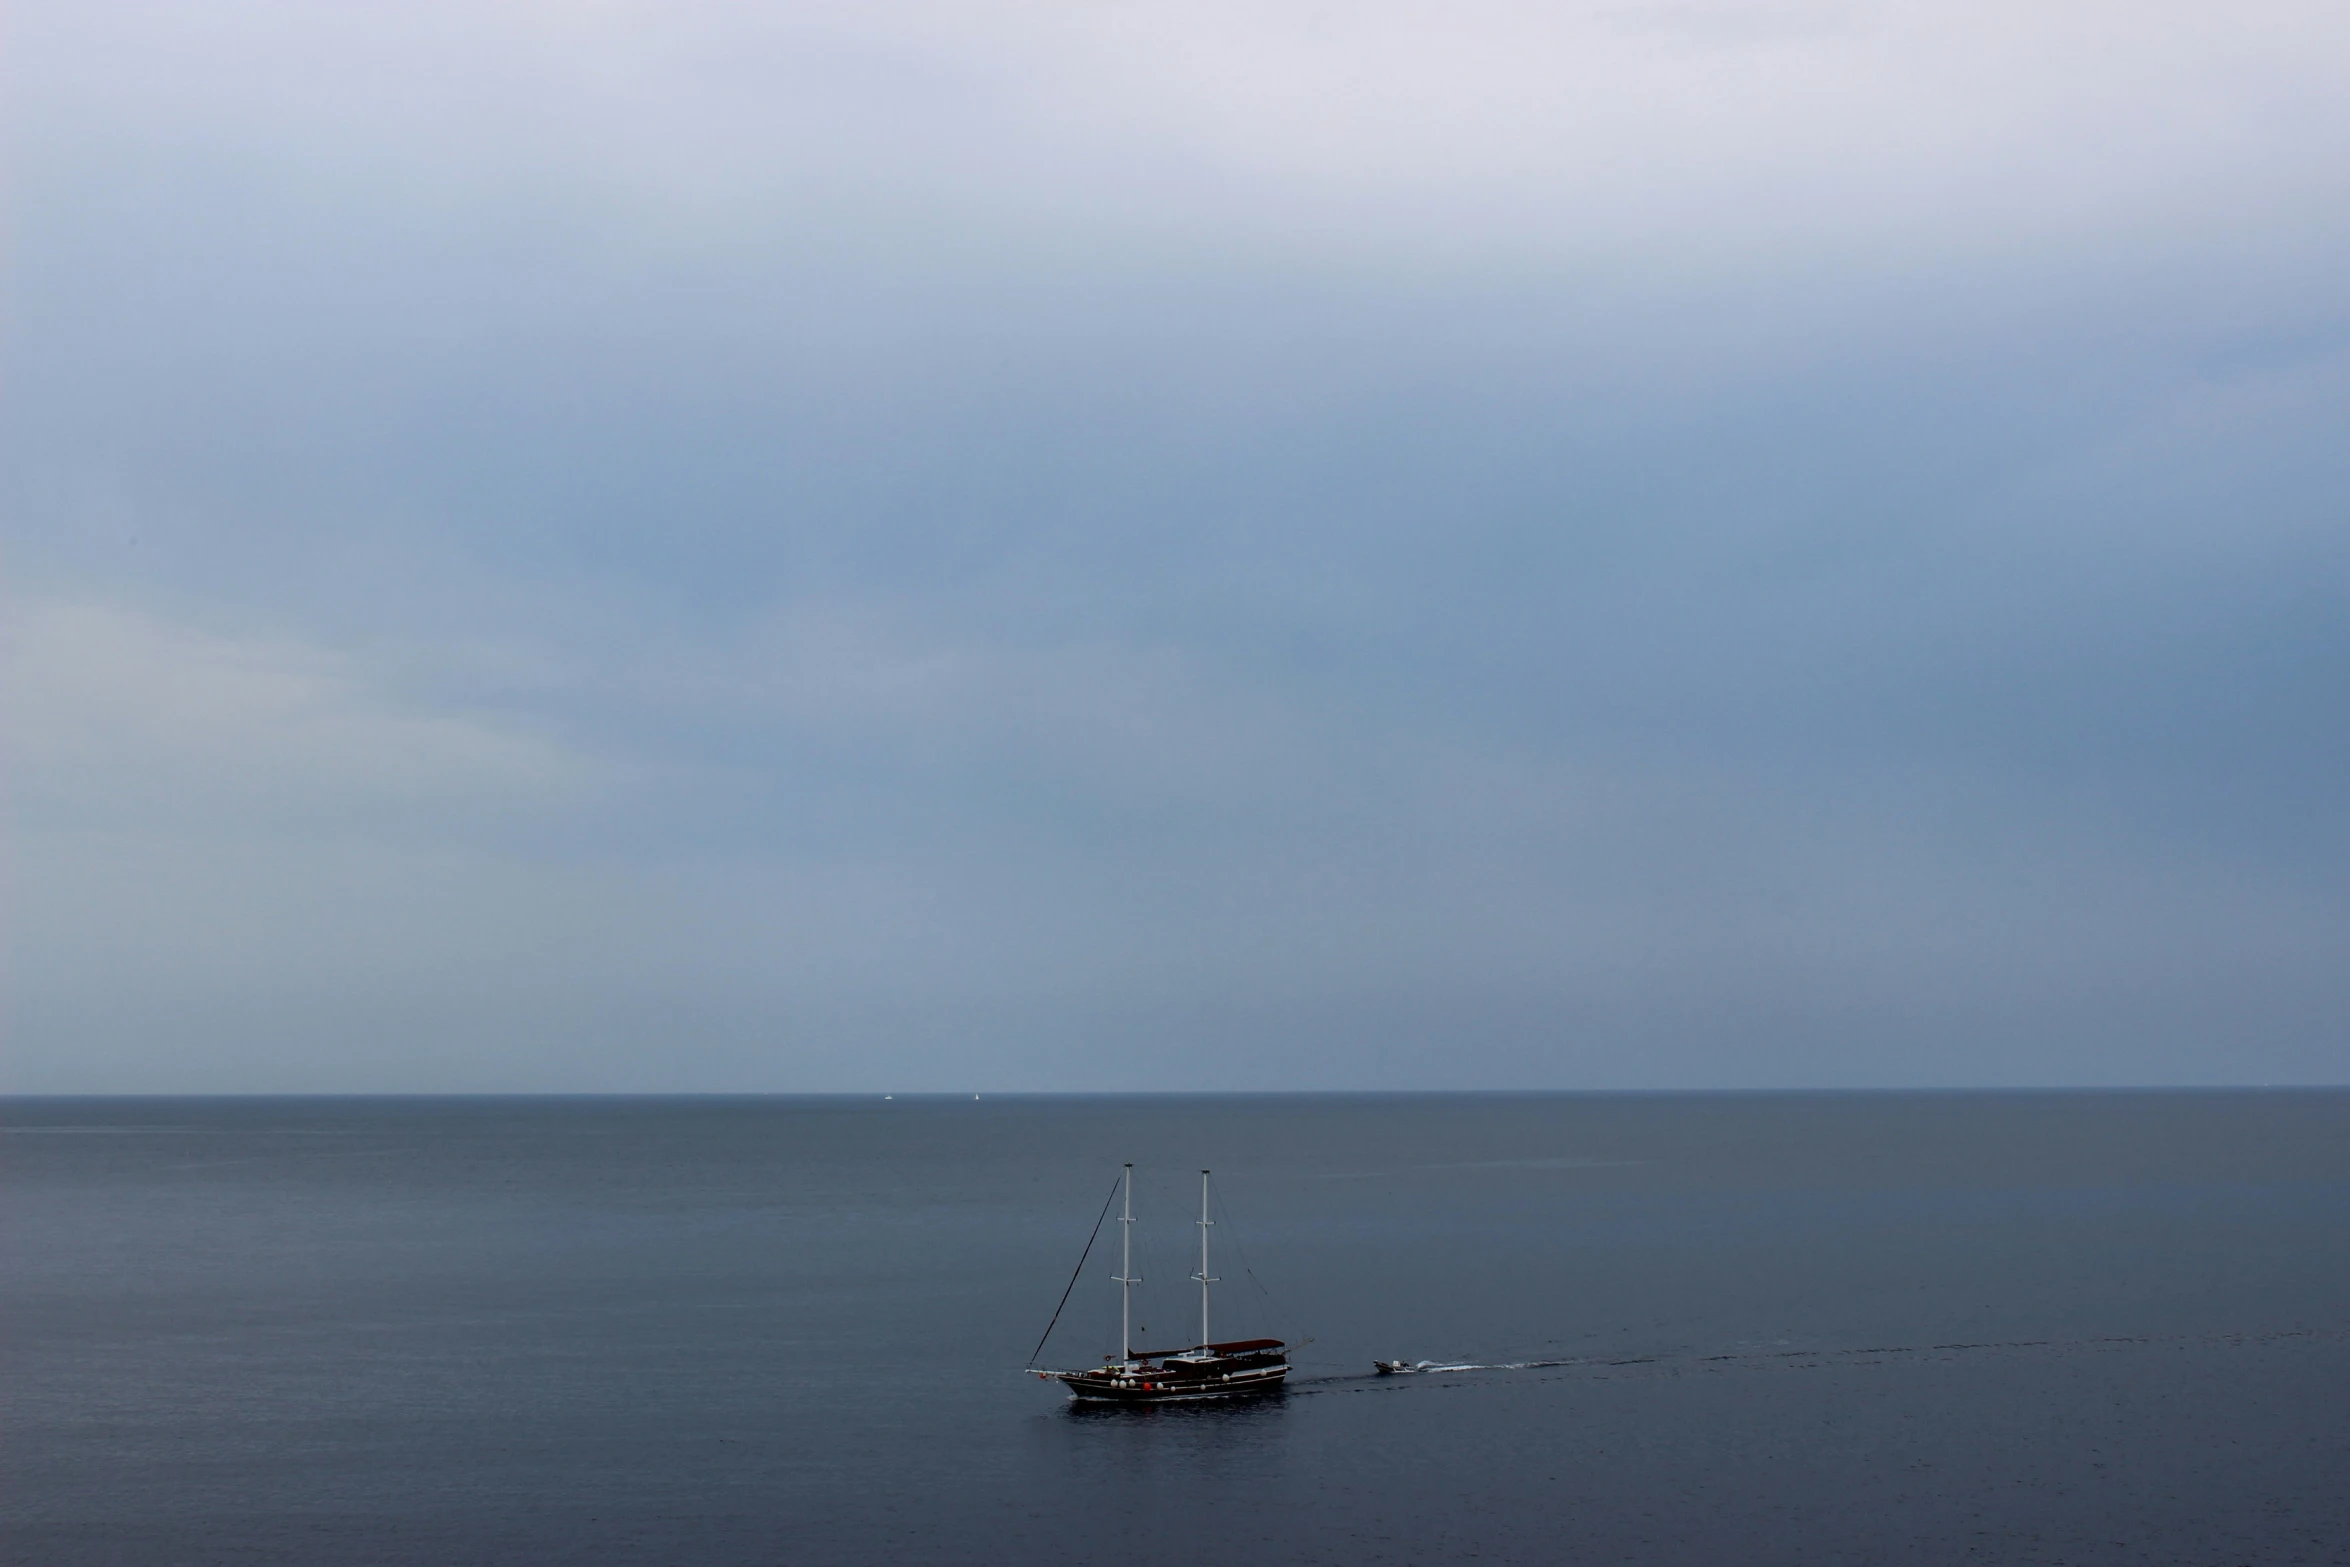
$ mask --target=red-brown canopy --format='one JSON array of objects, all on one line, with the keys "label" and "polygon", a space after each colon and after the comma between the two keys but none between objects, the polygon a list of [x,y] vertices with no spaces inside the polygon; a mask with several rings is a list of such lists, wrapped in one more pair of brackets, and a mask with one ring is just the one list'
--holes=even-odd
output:
[{"label": "red-brown canopy", "polygon": [[1225,1355],[1282,1348],[1285,1342],[1277,1339],[1252,1339],[1211,1344],[1164,1351],[1136,1351],[1132,1353],[1133,1360],[1156,1359],[1191,1353],[1197,1348],[1204,1348],[1212,1354]]}]

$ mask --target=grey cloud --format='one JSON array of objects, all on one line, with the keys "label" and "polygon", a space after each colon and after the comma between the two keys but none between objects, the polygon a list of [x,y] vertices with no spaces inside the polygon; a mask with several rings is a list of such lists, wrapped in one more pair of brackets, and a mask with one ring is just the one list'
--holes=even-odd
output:
[{"label": "grey cloud", "polygon": [[2350,381],[2339,21],[2329,9],[1713,8],[1367,8],[1344,29],[1307,7],[1130,8],[1047,29],[1020,8],[357,8],[345,18],[258,3],[212,11],[37,7],[10,328],[32,397],[11,410],[19,1087],[1528,1086],[2339,1079],[2344,1067],[2350,550],[2340,425]]}]

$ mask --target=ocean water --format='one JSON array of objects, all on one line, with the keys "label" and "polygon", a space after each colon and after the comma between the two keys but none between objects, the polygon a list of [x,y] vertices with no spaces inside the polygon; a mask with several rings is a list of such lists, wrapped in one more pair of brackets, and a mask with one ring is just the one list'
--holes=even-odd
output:
[{"label": "ocean water", "polygon": [[[1284,1563],[2339,1563],[2350,1561],[2350,1092],[2269,1093],[1019,1098],[10,1100],[0,1110],[0,1553],[26,1564],[245,1564]],[[1252,1404],[1097,1410],[1021,1373],[1123,1160],[1137,1163],[1138,1316],[1155,1342],[1191,1338],[1197,1169],[1218,1172],[1217,1337],[1272,1332],[1301,1343],[1289,1392]],[[1043,1358],[1076,1365],[1116,1343],[1112,1223]],[[1370,1361],[1397,1357],[1479,1368],[1375,1379]]]}]

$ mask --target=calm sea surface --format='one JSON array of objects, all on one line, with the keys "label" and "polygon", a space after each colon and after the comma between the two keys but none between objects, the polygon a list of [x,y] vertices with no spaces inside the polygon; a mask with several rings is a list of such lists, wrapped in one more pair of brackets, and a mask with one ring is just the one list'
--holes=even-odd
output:
[{"label": "calm sea surface", "polygon": [[[2116,1094],[1142,1098],[12,1100],[0,1114],[0,1553],[23,1564],[218,1564],[1291,1563],[2350,1563],[2350,1092]],[[1197,1169],[1214,1166],[1224,1199],[1217,1332],[1307,1339],[1290,1392],[1252,1405],[1089,1410],[1020,1372],[1126,1159],[1138,1164],[1139,1316],[1154,1343],[1191,1337]],[[1112,1223],[1043,1358],[1074,1365],[1116,1343]],[[1375,1380],[1368,1363],[1391,1356],[1496,1367]]]}]

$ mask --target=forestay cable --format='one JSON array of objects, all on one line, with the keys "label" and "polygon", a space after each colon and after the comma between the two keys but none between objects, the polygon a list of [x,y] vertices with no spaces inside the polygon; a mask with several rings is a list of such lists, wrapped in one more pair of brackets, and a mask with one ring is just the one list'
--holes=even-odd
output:
[{"label": "forestay cable", "polygon": [[1119,1180],[1114,1180],[1109,1195],[1106,1199],[1084,1249],[1044,1334],[1030,1357],[1031,1365],[1034,1365],[1058,1320],[1090,1255],[1090,1251],[1098,1236],[1101,1224],[1106,1220],[1108,1209],[1118,1196]]}]

